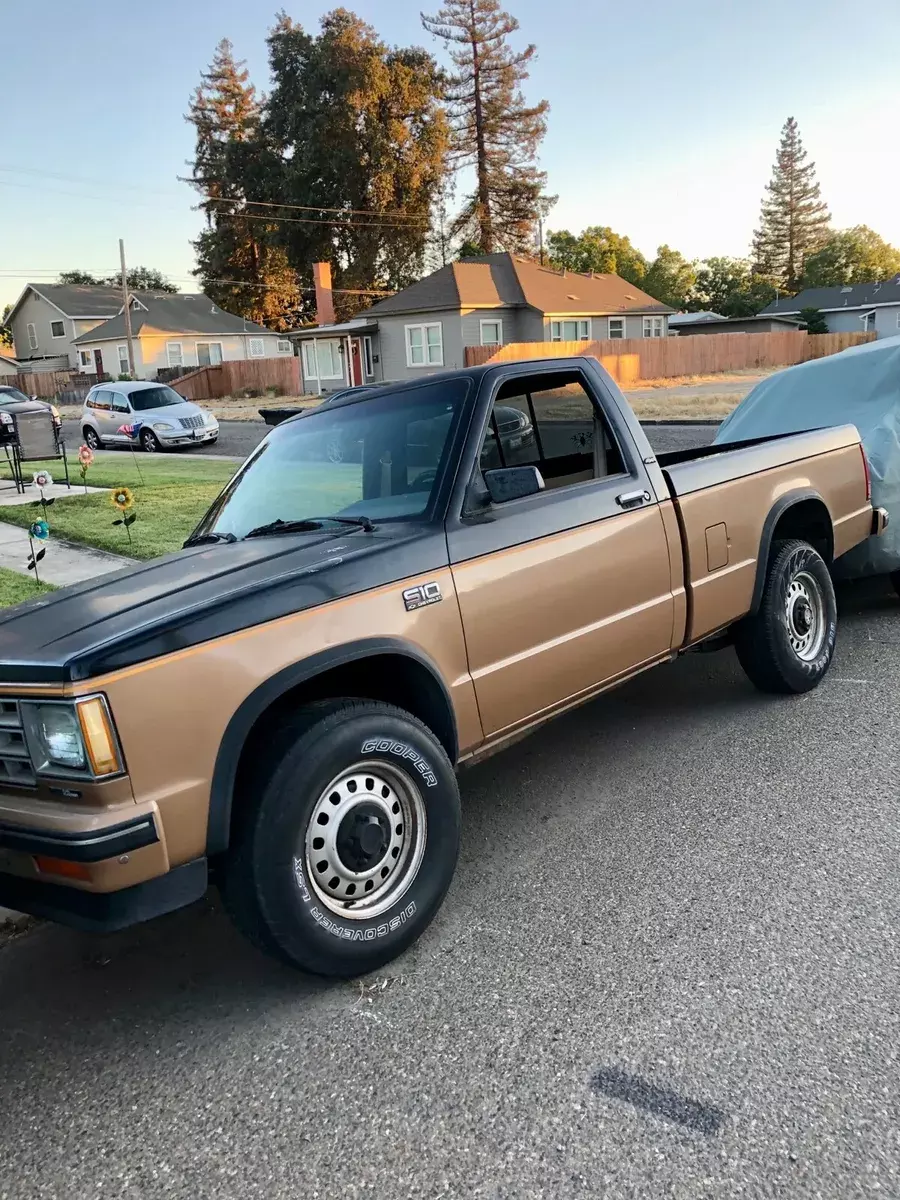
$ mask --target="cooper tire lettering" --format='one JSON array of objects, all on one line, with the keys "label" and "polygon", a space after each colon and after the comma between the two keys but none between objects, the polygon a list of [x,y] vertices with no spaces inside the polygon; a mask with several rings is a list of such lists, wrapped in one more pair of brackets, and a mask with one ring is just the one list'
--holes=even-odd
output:
[{"label": "cooper tire lettering", "polygon": [[428,787],[437,787],[437,777],[428,762],[410,745],[387,738],[372,738],[365,741],[362,745],[361,750],[362,754],[379,753],[395,755],[412,764]]}]

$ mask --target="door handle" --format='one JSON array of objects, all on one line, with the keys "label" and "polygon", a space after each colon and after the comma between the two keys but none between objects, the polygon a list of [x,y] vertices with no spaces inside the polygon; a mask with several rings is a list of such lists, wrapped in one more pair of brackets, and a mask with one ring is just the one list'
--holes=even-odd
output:
[{"label": "door handle", "polygon": [[620,494],[615,498],[618,505],[624,509],[634,508],[646,502],[650,501],[651,497],[649,492],[645,490],[637,490]]}]

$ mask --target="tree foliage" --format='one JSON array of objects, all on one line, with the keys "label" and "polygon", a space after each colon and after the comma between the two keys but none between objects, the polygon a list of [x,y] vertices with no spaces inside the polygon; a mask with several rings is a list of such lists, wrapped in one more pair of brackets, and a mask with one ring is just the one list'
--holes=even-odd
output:
[{"label": "tree foliage", "polygon": [[777,296],[777,288],[772,279],[757,273],[747,259],[713,256],[698,264],[694,289],[688,304],[689,311],[712,311],[727,317],[742,317],[756,315]]},{"label": "tree foliage", "polygon": [[[156,269],[142,266],[137,266],[126,271],[126,280],[129,288],[135,290],[174,293],[178,291],[177,286],[170,282],[163,273]],[[121,286],[121,274],[117,273],[102,279],[79,269],[60,273],[56,281],[60,285],[95,286]]]},{"label": "tree foliage", "polygon": [[538,149],[546,131],[547,100],[529,106],[520,91],[535,53],[534,44],[517,53],[507,39],[519,29],[518,21],[501,7],[499,0],[448,0],[435,16],[421,16],[425,29],[448,45],[455,70],[448,79],[445,93],[450,119],[452,163],[457,168],[474,166],[476,186],[465,200],[455,230],[482,252],[531,250],[546,176],[536,165]]},{"label": "tree foliage", "polygon": [[688,305],[696,283],[696,266],[684,258],[682,254],[666,245],[660,245],[656,257],[650,264],[639,286],[650,296],[678,311],[685,309]]},{"label": "tree foliage", "polygon": [[805,307],[798,312],[799,320],[805,324],[809,334],[823,334],[828,332],[828,328],[827,323],[821,311],[815,307]]},{"label": "tree foliage", "polygon": [[11,302],[5,305],[0,320],[0,349],[11,349],[13,346],[13,339],[11,330],[6,323],[13,306]]},{"label": "tree foliage", "polygon": [[560,269],[566,269],[582,273],[615,274],[640,287],[648,268],[647,260],[632,244],[628,238],[614,232],[611,228],[602,226],[590,226],[577,236],[566,230],[548,233],[547,243],[550,265]]},{"label": "tree foliage", "polygon": [[867,226],[862,225],[831,232],[819,248],[806,258],[801,287],[824,287],[885,281],[900,273],[900,251]]},{"label": "tree foliage", "polygon": [[60,285],[73,285],[96,286],[103,285],[104,281],[85,271],[78,269],[62,272],[57,278],[56,283]]},{"label": "tree foliage", "polygon": [[821,200],[820,188],[815,175],[815,164],[807,159],[807,152],[802,144],[796,120],[790,116],[784,125],[771,180],[765,189],[767,194],[762,203],[760,222],[753,239],[754,266],[758,274],[774,278],[780,285],[793,291],[799,286],[807,257],[820,247],[826,236],[830,220],[827,205]]}]

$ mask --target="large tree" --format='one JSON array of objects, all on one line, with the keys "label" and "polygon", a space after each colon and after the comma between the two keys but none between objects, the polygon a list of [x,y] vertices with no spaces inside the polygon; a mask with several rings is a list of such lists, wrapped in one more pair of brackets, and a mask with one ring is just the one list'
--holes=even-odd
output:
[{"label": "large tree", "polygon": [[641,286],[648,267],[647,261],[627,237],[616,233],[609,227],[593,226],[587,228],[577,236],[566,230],[548,233],[547,244],[550,264],[554,267],[584,273],[616,274],[637,286]]},{"label": "large tree", "polygon": [[802,287],[823,287],[885,281],[900,273],[900,250],[888,243],[869,227],[861,225],[853,228],[831,232],[818,250],[809,255],[805,260]]},{"label": "large tree", "polygon": [[11,302],[5,305],[0,320],[0,350],[5,350],[12,349],[13,345],[13,340],[12,333],[9,327],[6,323],[13,306]]},{"label": "large tree", "polygon": [[272,218],[281,210],[253,202],[269,198],[255,193],[262,188],[261,160],[265,157],[261,141],[260,106],[243,62],[235,60],[231,43],[225,38],[218,44],[209,70],[201,74],[201,82],[193,94],[186,119],[194,126],[197,140],[190,181],[197,190],[207,224],[194,243],[197,257],[197,271],[204,291],[224,309],[279,330],[298,324],[302,309],[296,274],[291,268],[282,241],[281,225]]},{"label": "large tree", "polygon": [[684,258],[682,254],[666,245],[660,245],[657,250],[656,258],[650,264],[640,284],[641,288],[655,299],[679,311],[686,308],[692,295],[696,280],[696,266]]},{"label": "large tree", "polygon": [[802,144],[796,120],[790,116],[783,127],[772,177],[762,204],[760,222],[753,239],[754,266],[757,274],[774,278],[783,287],[793,291],[799,286],[807,257],[820,248],[827,234],[830,218],[827,206],[822,200],[813,162],[807,160],[807,152]]},{"label": "large tree", "polygon": [[61,272],[56,281],[58,285],[76,285],[95,286],[102,285],[104,281],[88,272],[78,269],[74,269],[69,271]]},{"label": "large tree", "polygon": [[[158,269],[142,266],[138,266],[126,270],[126,280],[129,288],[134,290],[176,293],[179,289],[165,277]],[[121,284],[121,273],[116,273],[105,278],[99,278],[88,272],[77,269],[60,273],[56,284],[67,285],[98,286],[117,286]]]},{"label": "large tree", "polygon": [[518,21],[503,9],[498,0],[448,0],[435,16],[421,15],[425,29],[448,45],[455,69],[447,81],[446,94],[450,117],[454,167],[474,167],[475,189],[465,200],[455,230],[482,252],[531,250],[546,176],[536,165],[537,153],[546,130],[547,100],[527,105],[521,90],[536,50],[533,44],[515,52],[507,39],[519,29]]},{"label": "large tree", "polygon": [[440,203],[446,168],[449,126],[441,104],[442,77],[434,58],[419,48],[391,48],[381,41],[373,28],[348,11],[340,8],[322,17],[320,35],[310,34],[282,13],[267,40],[273,85],[265,107],[262,129],[265,153],[260,163],[266,196],[294,208],[281,209],[281,238],[292,266],[305,271],[319,258],[333,263],[338,315],[343,317],[366,301],[352,291],[401,288],[421,275],[434,208]]},{"label": "large tree", "polygon": [[719,256],[709,258],[698,264],[695,285],[687,307],[692,311],[712,311],[727,317],[740,317],[756,315],[777,296],[777,289],[772,279],[755,272],[749,260]]}]

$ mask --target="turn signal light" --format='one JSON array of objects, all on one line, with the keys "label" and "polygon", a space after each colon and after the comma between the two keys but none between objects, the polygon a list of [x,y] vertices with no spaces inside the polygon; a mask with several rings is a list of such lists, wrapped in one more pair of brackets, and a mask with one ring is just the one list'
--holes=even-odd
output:
[{"label": "turn signal light", "polygon": [[78,704],[77,708],[85,747],[87,751],[92,772],[96,777],[117,773],[121,770],[121,764],[106,704],[101,697],[93,697]]},{"label": "turn signal light", "polygon": [[35,864],[41,873],[85,881],[90,881],[92,877],[89,869],[82,864],[41,855],[36,855],[34,859]]}]

